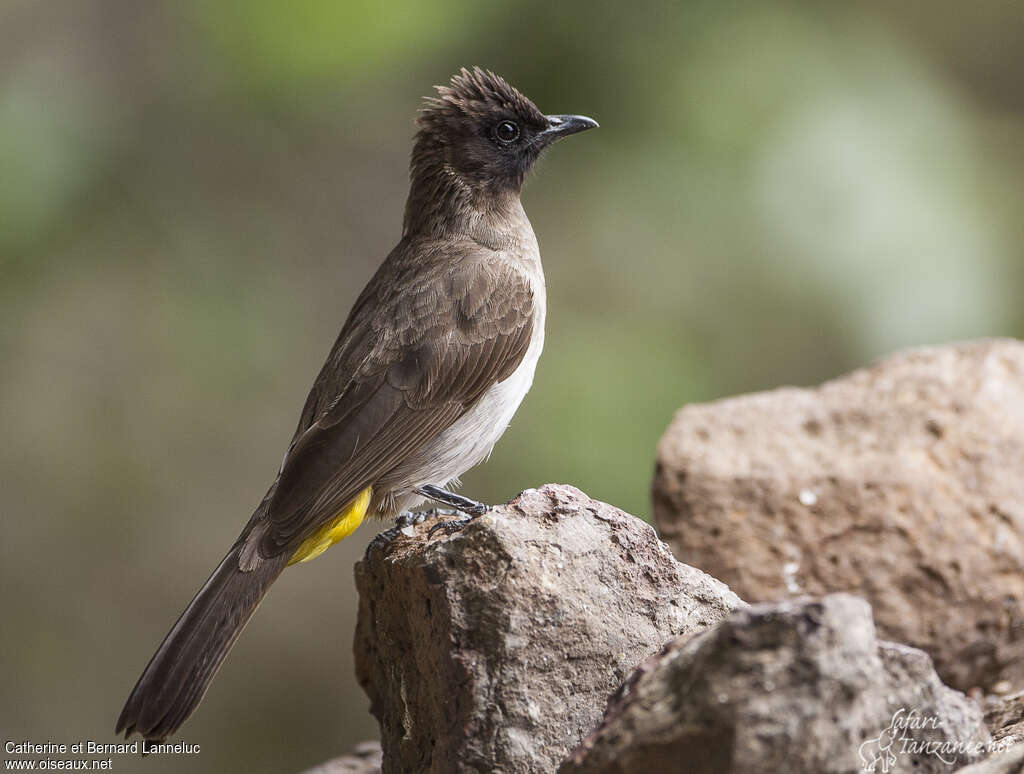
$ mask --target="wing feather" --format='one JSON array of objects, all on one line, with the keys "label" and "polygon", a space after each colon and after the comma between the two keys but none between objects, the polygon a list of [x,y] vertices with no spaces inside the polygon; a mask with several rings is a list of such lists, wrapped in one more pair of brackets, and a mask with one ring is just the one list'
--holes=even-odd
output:
[{"label": "wing feather", "polygon": [[[305,407],[299,430],[283,466],[268,509],[269,527],[263,534],[259,552],[266,558],[293,550],[356,495],[416,453],[464,414],[490,387],[511,376],[529,348],[533,325],[533,296],[528,277],[506,262],[476,260],[450,265],[417,287],[378,295],[384,300],[370,315],[362,298],[357,304],[363,315],[351,314]],[[328,386],[346,370],[352,375],[330,400]]]}]

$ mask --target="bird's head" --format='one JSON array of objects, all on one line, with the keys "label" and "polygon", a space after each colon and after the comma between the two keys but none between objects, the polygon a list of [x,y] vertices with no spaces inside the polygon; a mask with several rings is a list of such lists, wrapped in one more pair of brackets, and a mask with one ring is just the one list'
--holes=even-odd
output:
[{"label": "bird's head", "polygon": [[584,116],[570,115],[544,115],[534,103],[496,74],[476,66],[472,71],[464,69],[452,78],[449,85],[436,87],[439,96],[427,98],[418,120],[419,126],[412,158],[412,176],[435,175],[453,176],[456,184],[477,191],[518,193],[529,171],[545,148],[559,138],[599,126],[597,122]]}]

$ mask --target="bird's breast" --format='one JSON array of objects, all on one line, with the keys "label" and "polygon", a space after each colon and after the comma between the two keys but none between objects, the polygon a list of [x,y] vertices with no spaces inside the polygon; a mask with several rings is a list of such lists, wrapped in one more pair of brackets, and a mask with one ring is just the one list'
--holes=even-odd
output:
[{"label": "bird's breast", "polygon": [[532,385],[538,361],[543,350],[546,309],[543,273],[531,271],[533,290],[534,316],[530,344],[521,362],[509,377],[493,385],[454,423],[442,433],[425,451],[422,468],[416,476],[416,487],[425,484],[443,484],[456,478],[486,459],[511,422],[522,401]]}]

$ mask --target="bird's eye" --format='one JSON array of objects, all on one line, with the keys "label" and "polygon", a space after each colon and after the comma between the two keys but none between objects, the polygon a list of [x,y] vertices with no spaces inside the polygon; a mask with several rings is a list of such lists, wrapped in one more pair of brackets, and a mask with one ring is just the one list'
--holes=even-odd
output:
[{"label": "bird's eye", "polygon": [[495,135],[498,140],[505,144],[511,143],[518,139],[520,135],[519,127],[514,122],[508,121],[503,121],[496,126],[495,131]]}]

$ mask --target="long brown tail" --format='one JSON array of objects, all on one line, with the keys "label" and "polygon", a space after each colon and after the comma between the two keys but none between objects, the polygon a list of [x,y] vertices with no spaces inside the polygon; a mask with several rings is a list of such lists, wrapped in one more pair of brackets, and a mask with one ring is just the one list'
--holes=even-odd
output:
[{"label": "long brown tail", "polygon": [[136,684],[118,719],[116,733],[125,732],[126,738],[136,731],[148,740],[162,740],[176,731],[197,707],[226,656],[269,588],[286,566],[288,556],[259,561],[250,569],[240,570],[239,559],[242,542],[241,538],[224,558],[181,615],[152,658]]}]

